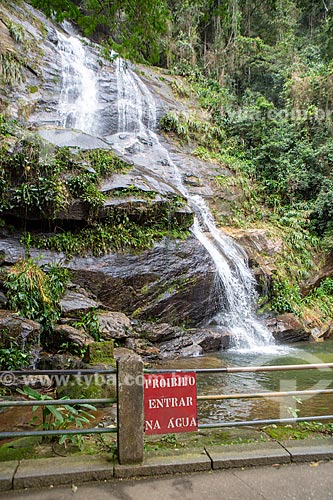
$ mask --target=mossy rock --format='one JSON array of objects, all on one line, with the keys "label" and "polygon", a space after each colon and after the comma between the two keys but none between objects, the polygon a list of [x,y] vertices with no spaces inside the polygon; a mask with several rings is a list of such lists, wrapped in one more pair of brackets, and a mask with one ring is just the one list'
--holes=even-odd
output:
[{"label": "mossy rock", "polygon": [[108,341],[104,341],[94,342],[89,345],[86,352],[85,357],[86,362],[92,365],[101,364],[105,364],[115,366],[114,355],[114,343],[113,339]]}]

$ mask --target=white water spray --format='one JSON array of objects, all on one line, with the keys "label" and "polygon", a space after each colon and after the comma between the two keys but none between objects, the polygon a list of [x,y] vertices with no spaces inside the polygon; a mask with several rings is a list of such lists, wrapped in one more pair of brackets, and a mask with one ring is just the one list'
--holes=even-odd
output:
[{"label": "white water spray", "polygon": [[91,135],[95,134],[96,112],[98,108],[96,76],[94,70],[90,66],[89,53],[78,38],[72,35],[66,36],[58,31],[58,37],[59,41],[58,45],[62,60],[62,88],[58,108],[59,125],[65,128],[77,129]]}]

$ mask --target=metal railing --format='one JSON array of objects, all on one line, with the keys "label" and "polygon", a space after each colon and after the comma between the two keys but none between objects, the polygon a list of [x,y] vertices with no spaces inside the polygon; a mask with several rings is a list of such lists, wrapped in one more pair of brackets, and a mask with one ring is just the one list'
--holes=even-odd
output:
[{"label": "metal railing", "polygon": [[[53,379],[57,376],[64,377],[74,376],[79,379],[88,375],[93,375],[104,376],[118,373],[116,368],[109,369],[79,369],[57,370],[32,370],[10,371],[0,371],[0,380],[4,380],[10,376],[11,381],[10,386],[23,379],[24,381],[28,377],[38,378],[47,376]],[[0,401],[0,408],[28,406],[26,407],[40,407],[90,404],[91,405],[110,405],[117,402],[117,398],[82,398],[80,399],[70,399],[18,400]],[[77,435],[112,433],[118,432],[116,427],[94,427],[92,428],[58,429],[46,430],[33,430],[6,432],[0,432],[0,439],[22,437],[39,436],[43,437],[46,436]]]},{"label": "metal railing", "polygon": [[[197,374],[227,374],[248,373],[308,370],[322,370],[333,369],[333,363],[319,363],[315,364],[282,365],[238,367],[239,366],[201,369],[182,369],[176,370],[153,369],[143,370],[147,373],[154,374],[185,372],[194,372]],[[308,390],[278,391],[271,391],[248,393],[216,394],[210,395],[197,395],[197,401],[212,401],[238,399],[275,398],[298,396],[304,396],[326,394],[333,394],[333,389],[312,389]],[[247,426],[281,424],[287,424],[308,421],[318,421],[333,420],[333,415],[319,415],[313,416],[267,419],[261,419],[241,421],[235,421],[207,423],[199,423],[198,428],[217,428]]]},{"label": "metal railing", "polygon": [[[143,411],[144,385],[144,373],[151,374],[194,372],[204,375],[227,374],[285,371],[312,370],[324,370],[333,369],[333,363],[267,366],[230,367],[199,369],[143,369],[143,364],[141,358],[135,354],[127,355],[117,361],[117,369],[53,370],[39,370],[4,372],[0,372],[0,382],[4,380],[3,376],[8,374],[17,380],[21,377],[29,377],[48,376],[52,378],[67,376],[84,377],[88,375],[103,376],[117,374],[117,398],[100,398],[33,400],[22,400],[0,401],[0,408],[24,406],[29,407],[58,405],[93,404],[110,405],[117,402],[117,427],[103,427],[22,431],[10,432],[0,432],[0,439],[33,436],[42,436],[79,435],[110,433],[117,433],[117,440],[118,458],[120,463],[141,463],[143,459],[144,416]],[[237,392],[228,394],[197,394],[197,401],[224,401],[230,399],[279,398],[297,396],[313,396],[323,394],[328,395],[333,394],[333,388],[325,388],[301,390],[279,391],[269,391],[246,393]],[[304,421],[333,421],[333,415],[312,415],[304,417],[298,417],[232,421],[224,421],[208,423],[199,423],[198,428],[216,428],[298,423]]]}]

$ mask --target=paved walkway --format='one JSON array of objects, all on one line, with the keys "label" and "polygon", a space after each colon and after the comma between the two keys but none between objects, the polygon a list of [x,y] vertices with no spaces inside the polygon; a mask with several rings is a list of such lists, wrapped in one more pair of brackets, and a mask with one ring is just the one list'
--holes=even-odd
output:
[{"label": "paved walkway", "polygon": [[82,485],[78,484],[64,487],[50,487],[43,489],[34,489],[23,491],[8,491],[0,494],[0,500],[72,500],[76,498],[80,500],[179,500],[311,500],[326,500],[333,499],[333,461],[328,462],[312,462],[304,464],[273,465],[269,466],[206,472],[201,473],[181,474],[158,478],[149,478],[138,480],[116,480],[91,483]]},{"label": "paved walkway", "polygon": [[72,499],[74,495],[83,500],[102,500],[106,499],[135,500],[154,500],[160,497],[164,500],[229,499],[255,500],[310,499],[322,500],[333,499],[333,438],[293,441],[245,443],[240,445],[210,446],[185,453],[181,450],[168,450],[168,454],[147,456],[141,465],[118,465],[108,456],[74,456],[65,458],[25,459],[17,461],[0,462],[0,499],[63,500]]}]

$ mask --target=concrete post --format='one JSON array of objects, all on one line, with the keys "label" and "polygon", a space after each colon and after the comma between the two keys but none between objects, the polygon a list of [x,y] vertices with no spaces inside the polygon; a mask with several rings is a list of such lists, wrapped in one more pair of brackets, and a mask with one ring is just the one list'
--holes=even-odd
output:
[{"label": "concrete post", "polygon": [[118,459],[120,464],[134,464],[143,462],[143,455],[144,417],[143,394],[143,361],[137,354],[133,353],[122,355],[117,361],[117,380],[118,402],[117,418],[118,434]]}]

